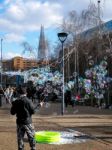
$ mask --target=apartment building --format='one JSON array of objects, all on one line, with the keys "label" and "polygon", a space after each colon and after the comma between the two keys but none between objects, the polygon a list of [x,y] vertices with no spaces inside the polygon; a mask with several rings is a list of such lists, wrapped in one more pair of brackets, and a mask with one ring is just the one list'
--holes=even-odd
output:
[{"label": "apartment building", "polygon": [[18,57],[15,57],[9,60],[3,60],[2,62],[3,66],[3,70],[6,71],[13,71],[22,70],[26,70],[37,67],[38,66],[38,62],[36,60],[32,59],[27,59],[22,57],[16,56]]}]

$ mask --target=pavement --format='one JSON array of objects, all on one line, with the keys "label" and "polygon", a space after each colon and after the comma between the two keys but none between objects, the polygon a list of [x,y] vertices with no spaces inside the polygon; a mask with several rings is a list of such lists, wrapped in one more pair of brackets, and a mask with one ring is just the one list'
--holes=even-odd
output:
[{"label": "pavement", "polygon": [[[81,134],[85,134],[87,138],[86,142],[79,143],[73,144],[75,143],[69,144],[56,145],[50,144],[40,144],[38,143],[36,144],[37,150],[89,150],[112,150],[112,110],[106,109],[100,109],[88,106],[75,106],[73,109],[70,105],[69,107],[65,109],[65,112],[63,116],[61,114],[61,110],[60,103],[51,103],[39,109],[33,117],[33,122],[36,131],[41,131],[45,130],[50,131],[64,131],[72,133],[76,134],[75,133],[79,134],[79,136],[75,139],[80,138],[80,133]],[[17,148],[16,135],[16,127],[15,120],[16,120],[15,116],[11,116],[10,113],[10,105],[9,107],[8,105],[1,108],[0,109],[0,150],[16,150]],[[25,150],[30,150],[27,140],[25,142]]]}]

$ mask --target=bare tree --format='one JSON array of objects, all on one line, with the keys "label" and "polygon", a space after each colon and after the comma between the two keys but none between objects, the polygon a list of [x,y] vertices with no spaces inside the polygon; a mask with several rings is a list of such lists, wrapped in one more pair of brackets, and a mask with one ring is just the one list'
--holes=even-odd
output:
[{"label": "bare tree", "polygon": [[[103,32],[103,22],[101,19],[99,9],[99,5],[95,5],[94,3],[90,3],[87,9],[84,10],[79,14],[74,10],[69,13],[67,17],[63,19],[61,27],[61,30],[68,33],[69,34],[69,38],[67,40],[66,45],[69,49],[69,53],[66,49],[64,59],[65,59],[65,63],[66,75],[64,76],[70,75],[68,76],[73,76],[74,73],[78,75],[84,75],[84,73],[87,68],[87,67],[91,67],[88,65],[92,63],[91,62],[95,64],[97,63],[103,58],[105,49],[102,51],[102,47],[104,43],[102,37],[104,33]],[[90,60],[90,58],[89,60],[90,55],[93,60]],[[67,71],[70,71],[70,73],[67,73]],[[73,47],[71,48],[70,49],[69,47]],[[69,62],[69,66],[68,64]]]},{"label": "bare tree", "polygon": [[32,47],[34,46],[31,46],[28,42],[24,41],[26,42],[21,43],[21,46],[24,48],[22,52],[22,55],[26,53],[30,53],[28,54],[32,55],[32,57],[37,58],[35,52],[35,48]]}]

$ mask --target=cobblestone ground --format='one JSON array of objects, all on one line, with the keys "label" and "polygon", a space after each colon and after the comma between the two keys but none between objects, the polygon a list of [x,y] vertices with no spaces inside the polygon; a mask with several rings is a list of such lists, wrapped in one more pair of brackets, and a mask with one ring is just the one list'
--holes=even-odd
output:
[{"label": "cobblestone ground", "polygon": [[[66,110],[65,108],[65,112],[64,116],[60,116],[60,104],[54,103],[56,104],[51,104],[47,107],[45,107],[39,110],[33,117],[33,122],[36,131],[46,130],[59,131],[65,131],[74,132],[75,130],[87,134],[90,139],[83,143],[77,144],[66,144],[62,145],[36,144],[37,150],[89,150],[112,150],[112,110],[100,110],[97,108],[82,106],[77,106],[73,109],[70,105]],[[0,150],[15,150],[17,149],[16,136],[16,131],[15,116],[11,116],[9,112],[10,112],[10,106],[5,106],[1,108],[0,109]],[[30,150],[27,140],[25,140],[25,150]]]}]

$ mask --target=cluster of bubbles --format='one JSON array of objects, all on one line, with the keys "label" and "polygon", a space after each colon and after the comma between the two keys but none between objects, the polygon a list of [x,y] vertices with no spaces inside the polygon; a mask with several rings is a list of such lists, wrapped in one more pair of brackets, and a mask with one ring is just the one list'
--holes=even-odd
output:
[{"label": "cluster of bubbles", "polygon": [[52,72],[49,66],[40,68],[32,69],[26,71],[20,72],[22,71],[14,72],[6,72],[4,73],[10,76],[19,75],[23,77],[24,79],[24,83],[28,83],[26,82],[31,81],[34,83],[35,86],[37,84],[44,85],[44,83],[48,81],[53,81],[51,82],[55,85],[59,84],[58,85],[62,84],[62,77],[63,75],[58,71]]},{"label": "cluster of bubbles", "polygon": [[[104,97],[105,92],[108,87],[108,84],[112,82],[112,78],[108,76],[108,72],[107,67],[108,64],[106,60],[102,60],[99,65],[96,65],[90,68],[85,71],[85,78],[79,77],[78,78],[78,85],[79,89],[84,89],[86,94],[84,96],[88,98],[91,94],[92,95],[96,98],[100,99]],[[28,82],[29,81],[34,81],[32,82],[36,85],[37,84],[44,85],[44,83],[48,81],[52,81],[53,85],[61,85],[62,87],[63,79],[63,74],[58,71],[52,72],[49,66],[45,66],[47,67],[32,69],[26,71],[20,72],[22,71],[14,72],[6,72],[4,73],[11,76],[15,75],[19,75],[23,77],[24,79],[24,83]],[[66,83],[65,84],[64,89],[65,91],[69,89],[70,90],[72,90],[75,86],[75,84],[77,84],[75,79],[73,79]]]},{"label": "cluster of bubbles", "polygon": [[62,75],[59,71],[51,72],[50,68],[49,67],[46,67],[42,68],[32,69],[23,73],[24,75],[24,82],[27,82],[29,80],[33,81],[34,84],[43,84],[48,81],[52,81],[52,82],[54,85],[59,84],[63,83],[62,82]]},{"label": "cluster of bubbles", "polygon": [[[108,76],[108,72],[107,67],[108,64],[106,60],[103,60],[99,65],[95,65],[95,66],[90,68],[85,71],[85,78],[79,77],[78,79],[78,83],[79,89],[82,88],[84,89],[86,94],[85,95],[86,98],[89,98],[90,95],[92,95],[96,98],[101,99],[104,97],[105,92],[108,87],[109,83],[111,83],[112,82],[112,78]],[[76,83],[75,79],[74,81],[69,81],[66,85],[65,89],[73,89],[75,84],[76,84]]]},{"label": "cluster of bubbles", "polygon": [[109,84],[112,80],[112,78],[108,77],[108,73],[107,66],[108,64],[106,60],[102,60],[100,64],[95,66],[92,68],[91,68],[85,72],[86,77],[88,80],[86,82],[87,87],[90,87],[86,89],[86,91],[88,94],[92,94],[95,98],[102,99],[104,96],[105,92],[108,87]]}]

